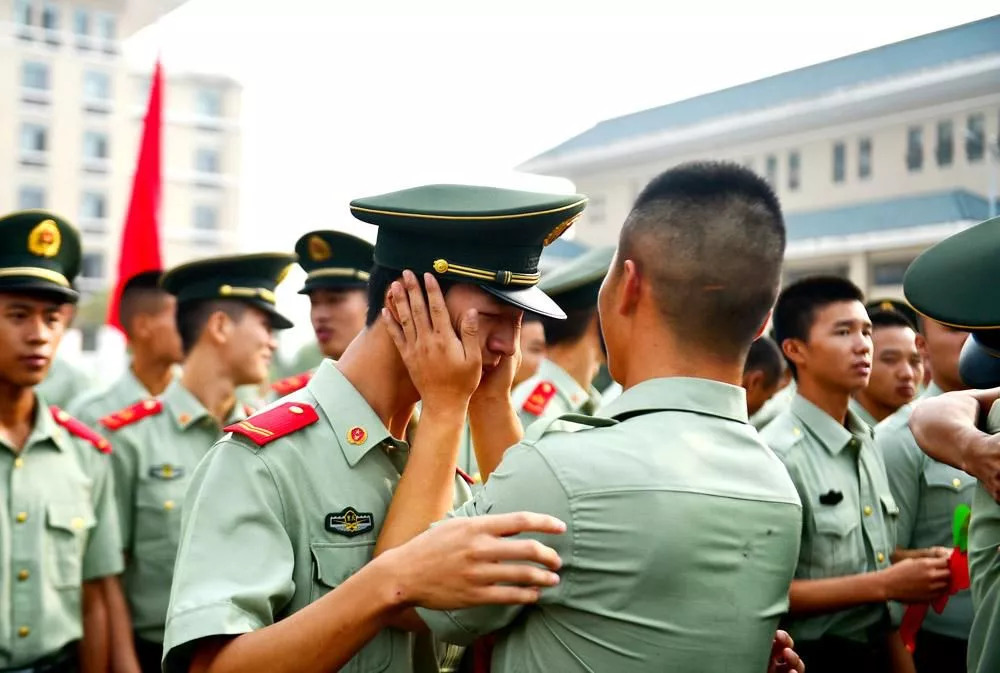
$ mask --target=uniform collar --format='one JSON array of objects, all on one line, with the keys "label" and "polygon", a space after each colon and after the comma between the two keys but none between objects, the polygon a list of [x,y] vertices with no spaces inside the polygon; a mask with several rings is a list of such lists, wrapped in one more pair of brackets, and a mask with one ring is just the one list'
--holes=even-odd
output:
[{"label": "uniform collar", "polygon": [[790,411],[821,444],[833,455],[837,455],[854,440],[865,438],[872,439],[872,430],[848,407],[846,418],[846,425],[842,425],[800,394],[796,394],[790,405]]},{"label": "uniform collar", "polygon": [[[206,418],[217,424],[216,420],[195,395],[184,386],[179,379],[174,379],[160,397],[166,413],[171,416],[179,428],[184,430]],[[246,419],[243,406],[237,401],[221,428]]]},{"label": "uniform collar", "polygon": [[741,387],[707,379],[679,377],[649,379],[627,389],[620,396],[601,411],[601,416],[614,417],[646,411],[683,411],[714,416],[742,423],[748,423],[745,390]]},{"label": "uniform collar", "polygon": [[41,395],[36,392],[36,406],[35,417],[32,429],[24,445],[24,450],[22,454],[35,444],[48,441],[60,451],[66,451],[71,448],[72,440],[67,431],[56,422],[48,404]]},{"label": "uniform collar", "polygon": [[924,399],[939,396],[943,394],[943,390],[933,381],[931,381],[923,393],[918,399]]},{"label": "uniform collar", "polygon": [[593,400],[593,394],[599,395],[596,390],[590,391],[584,388],[567,372],[561,366],[547,359],[543,359],[535,378],[552,383],[559,396],[565,400],[572,409],[577,410],[587,402]]},{"label": "uniform collar", "polygon": [[120,380],[122,386],[125,390],[125,396],[130,399],[141,400],[151,397],[151,394],[141,381],[137,378],[132,370],[130,362],[126,368]]},{"label": "uniform collar", "polygon": [[855,398],[851,397],[849,401],[849,410],[853,411],[859,419],[866,423],[869,427],[873,428],[879,423],[870,412]]},{"label": "uniform collar", "polygon": [[355,466],[365,454],[388,440],[395,446],[405,448],[405,443],[394,439],[367,401],[340,371],[331,360],[324,360],[310,380],[306,387],[315,398],[326,416],[346,459],[351,467]]}]

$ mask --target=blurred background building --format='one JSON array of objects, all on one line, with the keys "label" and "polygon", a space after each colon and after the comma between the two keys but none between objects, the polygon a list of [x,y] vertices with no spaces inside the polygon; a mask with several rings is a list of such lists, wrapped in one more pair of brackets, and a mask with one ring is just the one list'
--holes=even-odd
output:
[{"label": "blurred background building", "polygon": [[576,243],[595,244],[613,243],[636,195],[651,178],[671,165],[694,159],[725,159],[743,164],[767,178],[776,189],[786,213],[789,239],[785,281],[820,272],[848,276],[871,296],[901,296],[901,281],[908,264],[927,246],[996,212],[1000,123],[1000,15],[660,107],[604,121],[521,165],[522,171],[569,178],[591,201],[578,227]]}]

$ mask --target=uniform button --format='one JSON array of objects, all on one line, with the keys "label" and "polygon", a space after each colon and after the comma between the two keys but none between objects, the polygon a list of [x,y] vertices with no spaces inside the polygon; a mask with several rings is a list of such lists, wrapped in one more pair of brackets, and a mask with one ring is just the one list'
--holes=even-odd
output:
[{"label": "uniform button", "polygon": [[18,512],[15,518],[18,523],[23,523],[27,521],[28,517],[28,513],[26,512]]},{"label": "uniform button", "polygon": [[24,459],[21,457],[16,457],[13,464],[14,468],[19,468],[23,467],[24,463]]},{"label": "uniform button", "polygon": [[174,509],[176,505],[174,504],[176,503],[172,500],[168,500],[164,502],[164,509],[169,511]]},{"label": "uniform button", "polygon": [[288,408],[288,411],[294,414],[300,414],[304,413],[304,410],[299,406],[293,405]]},{"label": "uniform button", "polygon": [[873,510],[871,506],[867,505],[863,508],[863,512],[865,516],[871,516],[873,512]]},{"label": "uniform button", "polygon": [[859,446],[859,442],[856,438],[852,438],[848,443],[851,448],[856,448]]},{"label": "uniform button", "polygon": [[953,486],[953,487],[958,488],[961,486],[961,480],[958,478],[954,478],[952,482]]},{"label": "uniform button", "polygon": [[19,581],[24,581],[28,580],[30,576],[30,572],[26,569],[21,569],[18,573],[17,577]]},{"label": "uniform button", "polygon": [[885,558],[885,556],[882,552],[878,552],[876,557],[878,562],[880,563],[884,562]]},{"label": "uniform button", "polygon": [[30,627],[25,626],[21,626],[18,630],[18,637],[25,638],[30,635],[31,631]]}]

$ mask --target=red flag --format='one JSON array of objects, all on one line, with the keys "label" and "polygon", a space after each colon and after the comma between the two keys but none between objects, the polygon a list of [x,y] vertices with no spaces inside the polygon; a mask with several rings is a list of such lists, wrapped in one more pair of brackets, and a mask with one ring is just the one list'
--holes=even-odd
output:
[{"label": "red flag", "polygon": [[162,66],[158,57],[155,65],[147,110],[144,120],[143,131],[126,219],[122,234],[117,279],[114,293],[110,296],[107,320],[108,324],[122,330],[119,317],[118,304],[124,284],[138,273],[161,269],[161,258],[159,232],[160,206],[162,187],[161,152],[162,130],[163,88]]}]

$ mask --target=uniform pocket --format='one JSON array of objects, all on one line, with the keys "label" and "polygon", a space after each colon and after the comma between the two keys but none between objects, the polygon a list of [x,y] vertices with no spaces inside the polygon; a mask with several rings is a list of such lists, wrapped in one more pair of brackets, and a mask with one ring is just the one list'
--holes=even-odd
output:
[{"label": "uniform pocket", "polygon": [[844,575],[860,571],[854,568],[856,556],[851,539],[860,524],[860,519],[858,514],[846,506],[834,506],[814,510],[816,534],[813,546],[813,578],[820,578]]},{"label": "uniform pocket", "polygon": [[73,502],[71,503],[49,503],[47,510],[47,534],[51,544],[53,586],[60,589],[78,589],[82,583],[82,560],[90,530],[97,524],[92,505],[86,502]]},{"label": "uniform pocket", "polygon": [[[359,570],[371,560],[375,544],[374,540],[363,540],[338,543],[314,542],[310,546],[313,563],[313,580],[310,601],[315,602]],[[376,673],[389,667],[394,655],[394,648],[407,647],[408,635],[392,629],[383,629],[356,655],[341,670],[347,673]],[[403,656],[402,652],[396,656]]]}]

